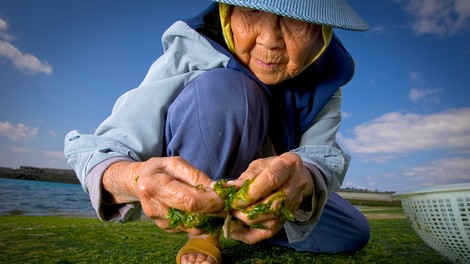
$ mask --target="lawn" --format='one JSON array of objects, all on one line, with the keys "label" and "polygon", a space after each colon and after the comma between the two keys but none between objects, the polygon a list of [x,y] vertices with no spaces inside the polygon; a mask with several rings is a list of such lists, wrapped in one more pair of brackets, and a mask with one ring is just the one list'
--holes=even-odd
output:
[{"label": "lawn", "polygon": [[[106,224],[92,218],[46,217],[16,216],[2,216],[0,220],[0,263],[174,263],[174,259],[179,248],[184,244],[186,239],[184,234],[169,234],[156,228],[151,221],[145,220],[140,222],[121,224],[116,223]],[[335,254],[337,255],[303,253],[278,247],[273,247],[261,244],[250,246],[228,239],[222,239],[224,263],[253,263],[257,264],[274,263],[290,263],[294,264],[309,263],[447,263],[445,259],[436,253],[419,239],[398,208],[380,208],[368,207],[362,209],[369,218],[371,226],[371,240],[363,251],[352,254]]]}]

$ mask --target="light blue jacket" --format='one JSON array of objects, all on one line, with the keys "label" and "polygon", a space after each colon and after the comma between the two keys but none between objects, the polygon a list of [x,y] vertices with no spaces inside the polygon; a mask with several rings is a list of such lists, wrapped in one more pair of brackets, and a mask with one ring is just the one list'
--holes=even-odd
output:
[{"label": "light blue jacket", "polygon": [[[99,126],[93,135],[85,134],[75,130],[68,133],[65,138],[65,157],[76,173],[84,190],[89,193],[92,204],[102,221],[125,221],[138,219],[142,212],[139,204],[111,205],[103,203],[101,195],[102,187],[101,181],[103,173],[112,163],[122,160],[144,161],[152,157],[164,156],[164,138],[165,118],[168,107],[185,86],[207,70],[226,67],[233,63],[233,58],[214,46],[212,42],[183,21],[178,21],[165,32],[162,38],[164,53],[151,67],[143,82],[136,88],[122,95],[117,101],[110,116]],[[341,93],[337,92],[327,102],[316,115],[311,124],[302,134],[297,147],[291,151],[299,155],[310,170],[315,180],[316,194],[315,198],[317,206],[312,209],[300,209],[295,213],[296,221],[286,223],[285,227],[289,242],[302,241],[311,232],[319,218],[330,193],[338,189],[344,178],[350,159],[337,144],[335,138],[340,122]],[[335,87],[339,92],[341,87]]]}]

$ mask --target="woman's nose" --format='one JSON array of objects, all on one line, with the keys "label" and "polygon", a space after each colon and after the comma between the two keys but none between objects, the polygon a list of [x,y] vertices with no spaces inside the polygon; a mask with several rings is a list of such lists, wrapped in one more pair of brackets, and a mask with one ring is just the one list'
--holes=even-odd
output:
[{"label": "woman's nose", "polygon": [[257,44],[261,45],[268,49],[274,49],[283,47],[282,30],[280,24],[282,18],[277,15],[267,13],[263,13],[262,16],[261,23],[258,24],[258,31]]}]

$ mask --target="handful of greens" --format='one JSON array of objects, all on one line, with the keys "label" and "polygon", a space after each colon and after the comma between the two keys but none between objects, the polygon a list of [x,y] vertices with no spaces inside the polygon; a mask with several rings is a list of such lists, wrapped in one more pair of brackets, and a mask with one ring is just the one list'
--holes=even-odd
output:
[{"label": "handful of greens", "polygon": [[[247,194],[251,180],[246,180],[240,189],[237,190],[235,186],[226,186],[226,180],[221,180],[214,185],[213,190],[218,194],[220,198],[224,200],[224,210],[227,214],[227,217],[225,218],[217,214],[205,214],[185,212],[171,207],[166,217],[169,221],[170,227],[175,229],[183,226],[186,228],[195,228],[203,230],[213,234],[221,227],[229,225],[231,221],[230,211],[233,209],[241,209],[239,208],[233,208],[232,204],[235,199],[238,199],[245,202],[247,201]],[[292,212],[286,207],[285,203],[286,197],[284,193],[279,193],[272,198],[269,202],[264,204],[261,203],[246,209],[241,210],[247,215],[249,219],[255,219],[258,215],[270,213],[282,219],[287,219],[292,221],[294,218]],[[274,212],[272,209],[272,204],[278,200],[280,203],[280,208],[278,212]],[[264,226],[257,224],[249,227],[253,228],[265,228]],[[223,229],[226,237],[229,229],[231,229],[228,227]]]},{"label": "handful of greens", "polygon": [[190,213],[179,210],[174,208],[170,208],[166,216],[167,219],[169,219],[169,224],[171,228],[175,229],[181,226],[188,228],[194,228],[201,229],[213,234],[224,224],[225,218],[219,215],[211,214],[202,214]]}]

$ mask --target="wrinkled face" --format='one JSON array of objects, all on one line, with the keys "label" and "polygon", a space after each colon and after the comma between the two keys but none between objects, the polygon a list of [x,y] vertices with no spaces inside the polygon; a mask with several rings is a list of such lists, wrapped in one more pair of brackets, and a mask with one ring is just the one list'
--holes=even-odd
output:
[{"label": "wrinkled face", "polygon": [[232,11],[230,20],[235,48],[235,54],[240,61],[246,66],[264,83],[269,85],[276,84],[293,77],[301,72],[320,50],[323,46],[322,27],[311,23],[300,21],[253,9],[235,6]]}]

